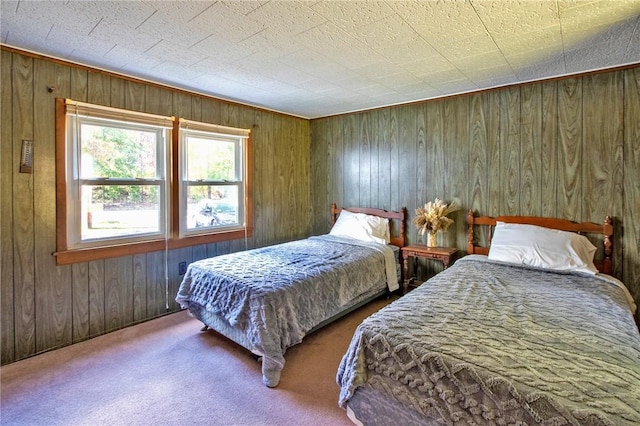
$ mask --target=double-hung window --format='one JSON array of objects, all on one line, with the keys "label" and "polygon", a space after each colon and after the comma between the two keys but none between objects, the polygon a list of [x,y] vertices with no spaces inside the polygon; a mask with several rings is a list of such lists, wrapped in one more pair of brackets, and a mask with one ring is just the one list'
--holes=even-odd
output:
[{"label": "double-hung window", "polygon": [[171,140],[172,118],[132,112],[67,101],[66,106],[66,209],[67,249],[78,249],[162,239],[166,238],[168,226],[167,207],[169,202],[168,169],[168,150]]},{"label": "double-hung window", "polygon": [[246,163],[249,131],[247,130],[190,121],[180,119],[180,211],[183,213],[180,218],[180,236],[194,236],[213,233],[242,232],[247,229],[247,205],[246,201],[247,174]]},{"label": "double-hung window", "polygon": [[56,197],[57,237],[56,260],[59,265],[243,238],[252,237],[251,160],[250,130],[215,125],[89,104],[63,99],[56,99]]}]

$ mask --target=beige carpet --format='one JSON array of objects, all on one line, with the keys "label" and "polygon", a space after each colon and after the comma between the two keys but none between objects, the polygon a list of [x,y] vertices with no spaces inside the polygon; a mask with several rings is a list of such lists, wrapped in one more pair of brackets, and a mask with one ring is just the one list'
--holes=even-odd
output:
[{"label": "beige carpet", "polygon": [[248,352],[213,332],[199,332],[201,324],[183,311],[11,364],[0,367],[0,424],[5,425],[244,425],[350,425],[345,412],[337,404],[339,388],[335,380],[338,365],[356,327],[363,319],[390,302],[383,299],[372,303],[307,337],[302,344],[290,348],[285,355],[286,363],[279,386],[271,390],[262,384],[260,365]]}]

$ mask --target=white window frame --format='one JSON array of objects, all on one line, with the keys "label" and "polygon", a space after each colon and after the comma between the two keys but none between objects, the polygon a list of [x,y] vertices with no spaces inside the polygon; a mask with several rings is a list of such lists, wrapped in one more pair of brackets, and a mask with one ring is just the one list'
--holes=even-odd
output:
[{"label": "white window frame", "polygon": [[[250,136],[250,130],[229,127],[180,119],[179,123],[179,197],[180,201],[179,218],[179,238],[226,233],[236,231],[247,232],[247,187],[248,181],[247,176],[248,140]],[[189,186],[228,186],[236,188],[238,196],[238,205],[237,209],[238,223],[226,226],[216,226],[188,229],[187,199]],[[226,143],[230,142],[234,143],[235,167],[236,176],[229,180],[188,180],[187,150],[187,139],[191,136],[211,140],[212,144],[218,141]]]},{"label": "white window frame", "polygon": [[[112,108],[66,100],[66,170],[66,245],[68,250],[73,250],[142,242],[168,238],[169,233],[169,179],[171,167],[169,155],[173,122],[173,117],[166,117]],[[88,185],[120,186],[153,185],[159,186],[159,208],[158,219],[159,229],[155,232],[86,239],[81,239],[83,218],[81,216],[82,188]],[[81,178],[80,139],[80,125],[87,124],[108,125],[129,130],[142,130],[156,133],[156,176],[152,178]]]}]

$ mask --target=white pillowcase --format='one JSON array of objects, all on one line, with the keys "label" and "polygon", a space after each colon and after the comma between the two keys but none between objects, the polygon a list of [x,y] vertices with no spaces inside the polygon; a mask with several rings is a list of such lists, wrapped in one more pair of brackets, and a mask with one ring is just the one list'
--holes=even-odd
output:
[{"label": "white pillowcase", "polygon": [[388,219],[361,213],[354,213],[347,210],[343,209],[329,234],[332,235],[352,238],[364,241],[371,241],[383,244],[388,244],[390,240],[389,223]]},{"label": "white pillowcase", "polygon": [[556,270],[580,272],[594,274],[598,272],[593,263],[596,247],[585,237],[576,233],[551,229],[532,225],[497,222],[491,243],[488,258],[494,260]]}]

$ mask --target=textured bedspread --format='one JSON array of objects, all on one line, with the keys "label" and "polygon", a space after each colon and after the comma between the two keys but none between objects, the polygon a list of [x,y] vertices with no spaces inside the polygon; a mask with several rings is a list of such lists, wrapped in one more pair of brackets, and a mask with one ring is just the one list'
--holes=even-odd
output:
[{"label": "textured bedspread", "polygon": [[[242,333],[252,352],[262,356],[263,381],[268,386],[277,386],[284,363],[284,354],[287,348],[300,342],[306,333],[318,324],[360,301],[362,297],[378,293],[389,285],[398,288],[392,249],[376,243],[360,243],[342,238],[326,235],[202,260],[192,263],[185,274],[176,299],[183,308],[200,309],[224,319],[230,326]],[[388,284],[386,269],[393,272]],[[385,260],[391,261],[387,266]]]},{"label": "textured bedspread", "polygon": [[[410,410],[435,424],[513,424],[640,425],[640,339],[625,292],[618,286],[595,276],[562,274],[490,262],[480,256],[467,256],[420,287],[368,318],[359,326],[339,368],[337,378],[341,391],[339,403],[344,408],[359,386],[379,396],[381,392],[391,396]],[[366,411],[375,412],[372,402]]]}]

